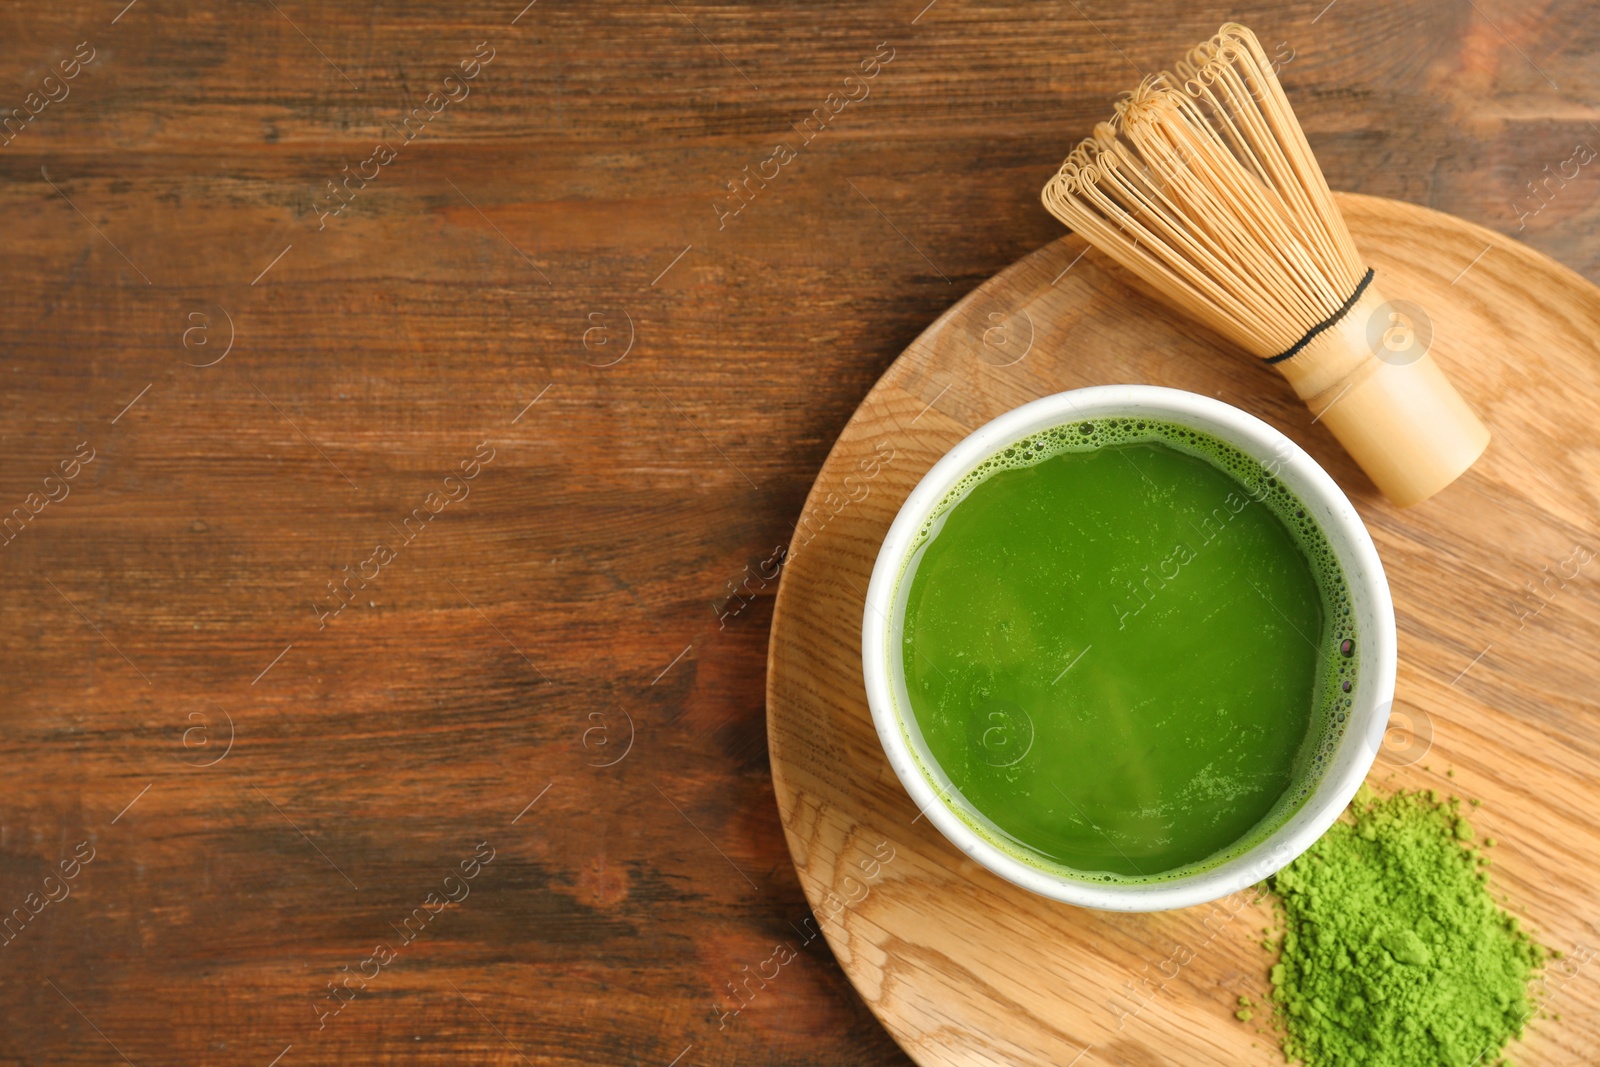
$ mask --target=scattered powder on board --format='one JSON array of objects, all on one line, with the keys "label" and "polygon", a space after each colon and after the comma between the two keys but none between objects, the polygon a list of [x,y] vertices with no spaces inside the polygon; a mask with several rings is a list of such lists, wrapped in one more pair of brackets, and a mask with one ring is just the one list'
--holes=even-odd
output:
[{"label": "scattered powder on board", "polygon": [[1382,800],[1363,788],[1349,810],[1314,846],[1270,880],[1285,922],[1281,958],[1271,969],[1272,996],[1286,1057],[1316,1067],[1488,1067],[1501,1062],[1501,1051],[1532,1014],[1528,986],[1545,953],[1492,898],[1488,886],[1488,858],[1470,846],[1474,833],[1457,800],[1440,803],[1436,794],[1400,792]]}]

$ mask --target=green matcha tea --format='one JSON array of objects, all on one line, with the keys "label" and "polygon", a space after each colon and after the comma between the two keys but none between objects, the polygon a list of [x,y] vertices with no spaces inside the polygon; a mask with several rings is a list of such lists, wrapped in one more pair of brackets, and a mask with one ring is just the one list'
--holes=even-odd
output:
[{"label": "green matcha tea", "polygon": [[1343,727],[1358,661],[1346,584],[1324,534],[1268,465],[1200,431],[1148,420],[1112,419],[1063,425],[1031,436],[991,458],[953,489],[925,525],[899,579],[906,595],[901,657],[913,716],[930,752],[957,791],[983,816],[972,828],[1022,858],[1109,882],[1144,882],[1212,866],[1247,849],[1284,822],[1302,803]]}]

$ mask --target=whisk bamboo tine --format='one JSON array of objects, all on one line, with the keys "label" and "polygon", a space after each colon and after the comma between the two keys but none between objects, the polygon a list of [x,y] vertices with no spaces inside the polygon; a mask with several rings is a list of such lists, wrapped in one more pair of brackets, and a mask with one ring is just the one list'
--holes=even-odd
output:
[{"label": "whisk bamboo tine", "polygon": [[1392,310],[1360,255],[1264,49],[1248,28],[1230,22],[1168,70],[1148,77],[1116,103],[1112,117],[1072,150],[1041,196],[1050,213],[1152,288],[1163,300],[1278,369],[1391,500],[1403,507],[1424,500],[1464,472],[1487,446],[1488,432],[1425,351],[1396,358],[1369,341],[1369,322],[1386,329]]}]

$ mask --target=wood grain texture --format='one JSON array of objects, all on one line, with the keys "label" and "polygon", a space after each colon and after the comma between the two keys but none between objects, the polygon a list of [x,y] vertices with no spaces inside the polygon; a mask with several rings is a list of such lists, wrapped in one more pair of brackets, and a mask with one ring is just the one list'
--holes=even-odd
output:
[{"label": "wood grain texture", "polygon": [[[1036,897],[977,866],[924,821],[883,757],[862,686],[859,633],[865,592],[883,535],[910,491],[946,449],[990,418],[1052,391],[1127,381],[1203,392],[1260,415],[1304,447],[1345,488],[1371,530],[1393,590],[1401,656],[1390,735],[1369,778],[1381,787],[1435,789],[1483,800],[1472,822],[1496,840],[1493,888],[1546,944],[1584,960],[1600,948],[1600,916],[1591,887],[1600,879],[1600,835],[1586,814],[1598,803],[1600,663],[1584,651],[1600,641],[1600,598],[1593,585],[1600,465],[1593,426],[1600,413],[1600,288],[1511,240],[1440,214],[1385,199],[1340,195],[1352,232],[1386,289],[1427,309],[1434,327],[1434,356],[1494,431],[1491,448],[1465,476],[1429,503],[1402,512],[1384,499],[1279,376],[1203,330],[1169,316],[1121,270],[1069,235],[1025,258],[964,298],[909,347],[868,395],[824,465],[804,514],[818,516],[813,536],[797,538],[778,597],[769,662],[769,734],[777,796],[802,883],[845,971],[899,1041],[920,1064],[1230,1064],[1282,1062],[1272,1037],[1232,1017],[1240,994],[1264,1001],[1271,957],[1259,943],[1270,911],[1249,891],[1211,905],[1149,915],[1097,913]],[[1575,961],[1551,971],[1562,1021],[1537,1020],[1518,1063],[1583,1064],[1600,1036],[1600,986]],[[881,842],[893,860],[879,868],[865,850]]]},{"label": "wood grain texture", "polygon": [[[1122,88],[1236,16],[1295,53],[1281,74],[1334,185],[1428,204],[1504,232],[1518,231],[1512,197],[1586,138],[1600,32],[1583,3],[1430,2],[1203,5],[1008,2],[479,4],[77,0],[0,9],[0,114],[19,107],[86,40],[95,57],[0,150],[0,517],[12,514],[85,441],[96,457],[0,551],[0,915],[24,903],[82,840],[97,850],[63,901],[47,905],[0,949],[0,1063],[253,1065],[334,1063],[661,1064],[769,1064],[906,1062],[805,923],[811,914],[783,841],[768,765],[761,689],[774,584],[757,575],[791,530],[833,440],[885,366],[960,295],[1060,233],[1037,203],[1038,188]],[[714,206],[883,42],[896,52],[870,86],[720,230]],[[454,904],[319,1031],[317,1009],[483,840],[498,852]],[[1585,166],[1518,235],[1581,272],[1600,277],[1594,168]],[[484,440],[495,457],[333,620],[319,629],[313,605],[364,563]],[[332,218],[326,182],[361,166],[483,41],[495,59]],[[799,954],[737,1017],[731,991],[787,938]],[[1541,677],[1524,695],[1527,715],[1565,716],[1541,695],[1571,679]]]}]

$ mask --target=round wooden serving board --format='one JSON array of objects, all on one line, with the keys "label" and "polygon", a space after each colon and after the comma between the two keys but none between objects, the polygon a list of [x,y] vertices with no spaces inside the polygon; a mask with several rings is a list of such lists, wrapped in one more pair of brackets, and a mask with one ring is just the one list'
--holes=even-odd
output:
[{"label": "round wooden serving board", "polygon": [[1496,838],[1491,887],[1546,945],[1569,953],[1546,973],[1547,1012],[1531,1022],[1518,1065],[1586,1063],[1600,1042],[1600,964],[1582,964],[1600,940],[1600,557],[1600,359],[1600,289],[1511,239],[1428,209],[1369,197],[1340,195],[1346,219],[1387,294],[1422,305],[1432,319],[1435,357],[1494,434],[1488,451],[1464,477],[1427,503],[1402,512],[1387,503],[1279,377],[1149,297],[1071,234],[1016,263],[956,304],[905,351],[861,404],[820,472],[795,536],[772,623],[768,684],[769,742],[776,794],[799,879],[843,969],[893,1036],[919,1064],[1225,1065],[1282,1063],[1263,1010],[1248,1025],[1233,1018],[1239,994],[1263,1000],[1271,954],[1260,944],[1271,913],[1249,894],[1185,911],[1140,915],[1086,911],[1031,895],[966,860],[917,811],[885,761],[866,706],[859,653],[864,591],[882,538],[909,490],[952,444],[995,415],[1048,393],[1097,384],[1143,382],[1210,394],[1262,417],[1305,447],[1351,496],[1372,533],[1392,584],[1399,635],[1399,673],[1392,727],[1369,781],[1381,788],[1430,788],[1483,801],[1472,820],[1481,835]]}]

